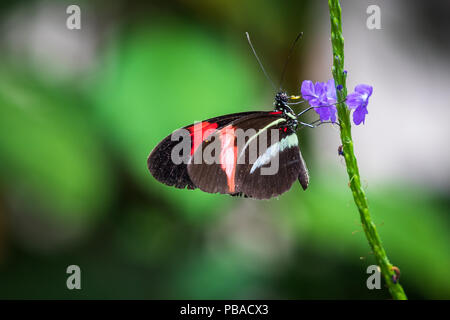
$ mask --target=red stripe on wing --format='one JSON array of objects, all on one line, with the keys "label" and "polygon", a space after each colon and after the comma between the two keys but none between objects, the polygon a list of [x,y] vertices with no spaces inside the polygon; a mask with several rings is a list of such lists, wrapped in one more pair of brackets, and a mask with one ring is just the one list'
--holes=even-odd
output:
[{"label": "red stripe on wing", "polygon": [[221,130],[220,135],[221,146],[220,159],[221,168],[225,173],[227,177],[227,181],[228,187],[230,193],[235,193],[235,176],[237,157],[237,148],[235,145],[235,127],[230,125]]},{"label": "red stripe on wing", "polygon": [[202,142],[211,134],[217,129],[218,125],[217,123],[210,123],[206,121],[205,121],[194,124],[193,126],[186,128],[190,131],[191,139],[191,155],[193,155],[195,151]]}]

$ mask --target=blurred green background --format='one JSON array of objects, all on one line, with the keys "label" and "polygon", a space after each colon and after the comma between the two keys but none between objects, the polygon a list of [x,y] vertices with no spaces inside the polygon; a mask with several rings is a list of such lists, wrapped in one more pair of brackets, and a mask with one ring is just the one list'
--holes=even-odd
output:
[{"label": "blurred green background", "polygon": [[[274,93],[261,72],[244,38],[246,30],[276,83],[292,42],[300,30],[305,35],[289,63],[284,88],[297,95],[302,79],[325,81],[330,78],[331,58],[327,1],[169,1],[2,1],[0,9],[0,298],[53,299],[245,299],[390,299],[386,289],[368,291],[366,268],[374,262],[347,185],[344,162],[337,155],[339,132],[331,126],[299,130],[301,148],[310,170],[311,184],[305,193],[297,183],[288,193],[269,201],[257,201],[171,188],[156,182],[147,171],[146,158],[154,146],[176,128],[221,114],[271,108]],[[368,30],[365,26],[367,1],[342,1],[350,87],[361,82],[373,84],[374,92],[365,126],[354,130],[356,149],[373,216],[391,261],[401,269],[401,281],[410,299],[450,299],[449,176],[448,121],[425,130],[419,120],[426,122],[428,105],[445,120],[449,117],[448,101],[433,100],[440,94],[425,92],[436,85],[449,88],[447,46],[438,38],[449,34],[449,24],[433,26],[439,12],[448,12],[445,2],[426,3],[399,1],[396,5],[374,0],[382,9],[383,30]],[[66,29],[66,7],[77,3],[81,9],[81,30]],[[66,289],[67,266],[80,265],[82,290]],[[414,22],[404,24],[396,14],[405,9]],[[402,79],[408,83],[409,90],[399,88]],[[406,70],[421,72],[415,79]],[[422,56],[414,49],[424,47]],[[378,49],[367,49],[375,42]]]}]

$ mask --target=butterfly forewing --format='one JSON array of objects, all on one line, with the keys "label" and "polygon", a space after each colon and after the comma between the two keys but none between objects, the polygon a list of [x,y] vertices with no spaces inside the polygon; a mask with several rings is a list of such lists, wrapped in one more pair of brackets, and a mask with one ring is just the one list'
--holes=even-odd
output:
[{"label": "butterfly forewing", "polygon": [[[196,187],[189,177],[187,170],[187,163],[189,159],[180,163],[174,163],[172,156],[173,149],[180,143],[181,135],[177,134],[182,130],[187,131],[191,136],[191,154],[193,154],[198,145],[202,143],[204,137],[209,132],[213,132],[235,120],[250,115],[265,112],[244,112],[221,116],[213,118],[194,124],[189,125],[174,132],[159,143],[150,154],[147,161],[147,165],[150,172],[157,180],[167,185],[179,188],[184,188],[195,189]],[[193,139],[199,136],[202,138]],[[180,137],[175,140],[174,137]]]}]

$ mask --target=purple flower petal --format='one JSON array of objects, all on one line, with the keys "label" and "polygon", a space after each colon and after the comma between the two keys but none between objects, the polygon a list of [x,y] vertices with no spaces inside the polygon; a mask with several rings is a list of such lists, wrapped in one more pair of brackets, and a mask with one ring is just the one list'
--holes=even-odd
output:
[{"label": "purple flower petal", "polygon": [[363,95],[367,95],[367,98],[371,96],[373,91],[373,87],[369,85],[364,84],[360,84],[355,87],[355,91]]},{"label": "purple flower petal", "polygon": [[320,107],[318,108],[314,108],[314,109],[319,116],[321,122],[322,122],[326,121],[330,119],[330,111],[328,107]]},{"label": "purple flower petal", "polygon": [[348,95],[346,100],[347,104],[350,109],[354,109],[363,104],[364,101],[363,100],[361,94],[357,93],[358,92],[354,92]]},{"label": "purple flower petal", "polygon": [[326,87],[324,83],[320,82],[316,82],[315,86],[315,90],[316,96],[321,100],[319,101],[323,102],[325,98],[326,100]]},{"label": "purple flower petal", "polygon": [[337,101],[335,84],[334,79],[331,79],[327,82],[326,87],[327,97],[329,101],[328,102],[329,104],[334,103]]},{"label": "purple flower petal", "polygon": [[301,89],[303,98],[308,101],[311,106],[318,106],[326,104],[326,92],[325,88],[324,83],[318,82],[315,84],[308,80],[307,80],[303,82],[302,87]]},{"label": "purple flower petal", "polygon": [[306,80],[302,82],[301,89],[301,93],[304,99],[308,101],[316,97],[315,88],[313,82],[309,80]]},{"label": "purple flower petal", "polygon": [[330,121],[334,123],[335,123],[337,118],[336,115],[337,111],[336,106],[332,105],[334,106],[330,106],[329,111],[330,109]]},{"label": "purple flower petal", "polygon": [[326,87],[323,83],[323,85],[320,90],[320,93],[318,98],[320,102],[320,106],[321,105],[325,106],[329,104],[327,94]]},{"label": "purple flower petal", "polygon": [[365,115],[369,113],[368,112],[366,108],[362,106],[357,108],[356,109],[353,113],[353,120],[355,124],[355,125],[359,125],[362,121],[363,124],[365,120]]}]

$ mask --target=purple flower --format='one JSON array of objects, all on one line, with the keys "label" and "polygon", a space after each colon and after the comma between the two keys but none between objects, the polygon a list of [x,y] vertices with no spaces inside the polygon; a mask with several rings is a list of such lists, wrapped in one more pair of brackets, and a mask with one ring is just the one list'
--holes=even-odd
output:
[{"label": "purple flower", "polygon": [[326,83],[318,82],[314,85],[312,81],[308,80],[303,81],[301,88],[301,92],[304,99],[311,105],[319,116],[321,121],[325,121],[329,120],[335,123],[336,119],[336,108],[333,104],[337,101],[336,96],[336,92],[333,78]]},{"label": "purple flower", "polygon": [[325,84],[320,82],[316,82],[315,86],[312,81],[308,80],[304,80],[301,87],[301,91],[303,98],[307,101],[308,101],[311,106],[318,106],[327,103],[326,92]]},{"label": "purple flower", "polygon": [[359,125],[361,122],[364,123],[366,114],[368,114],[367,107],[369,98],[372,94],[373,90],[372,86],[364,84],[360,84],[355,87],[355,91],[347,96],[347,104],[350,109],[355,109],[353,113],[353,120],[356,125]]}]

